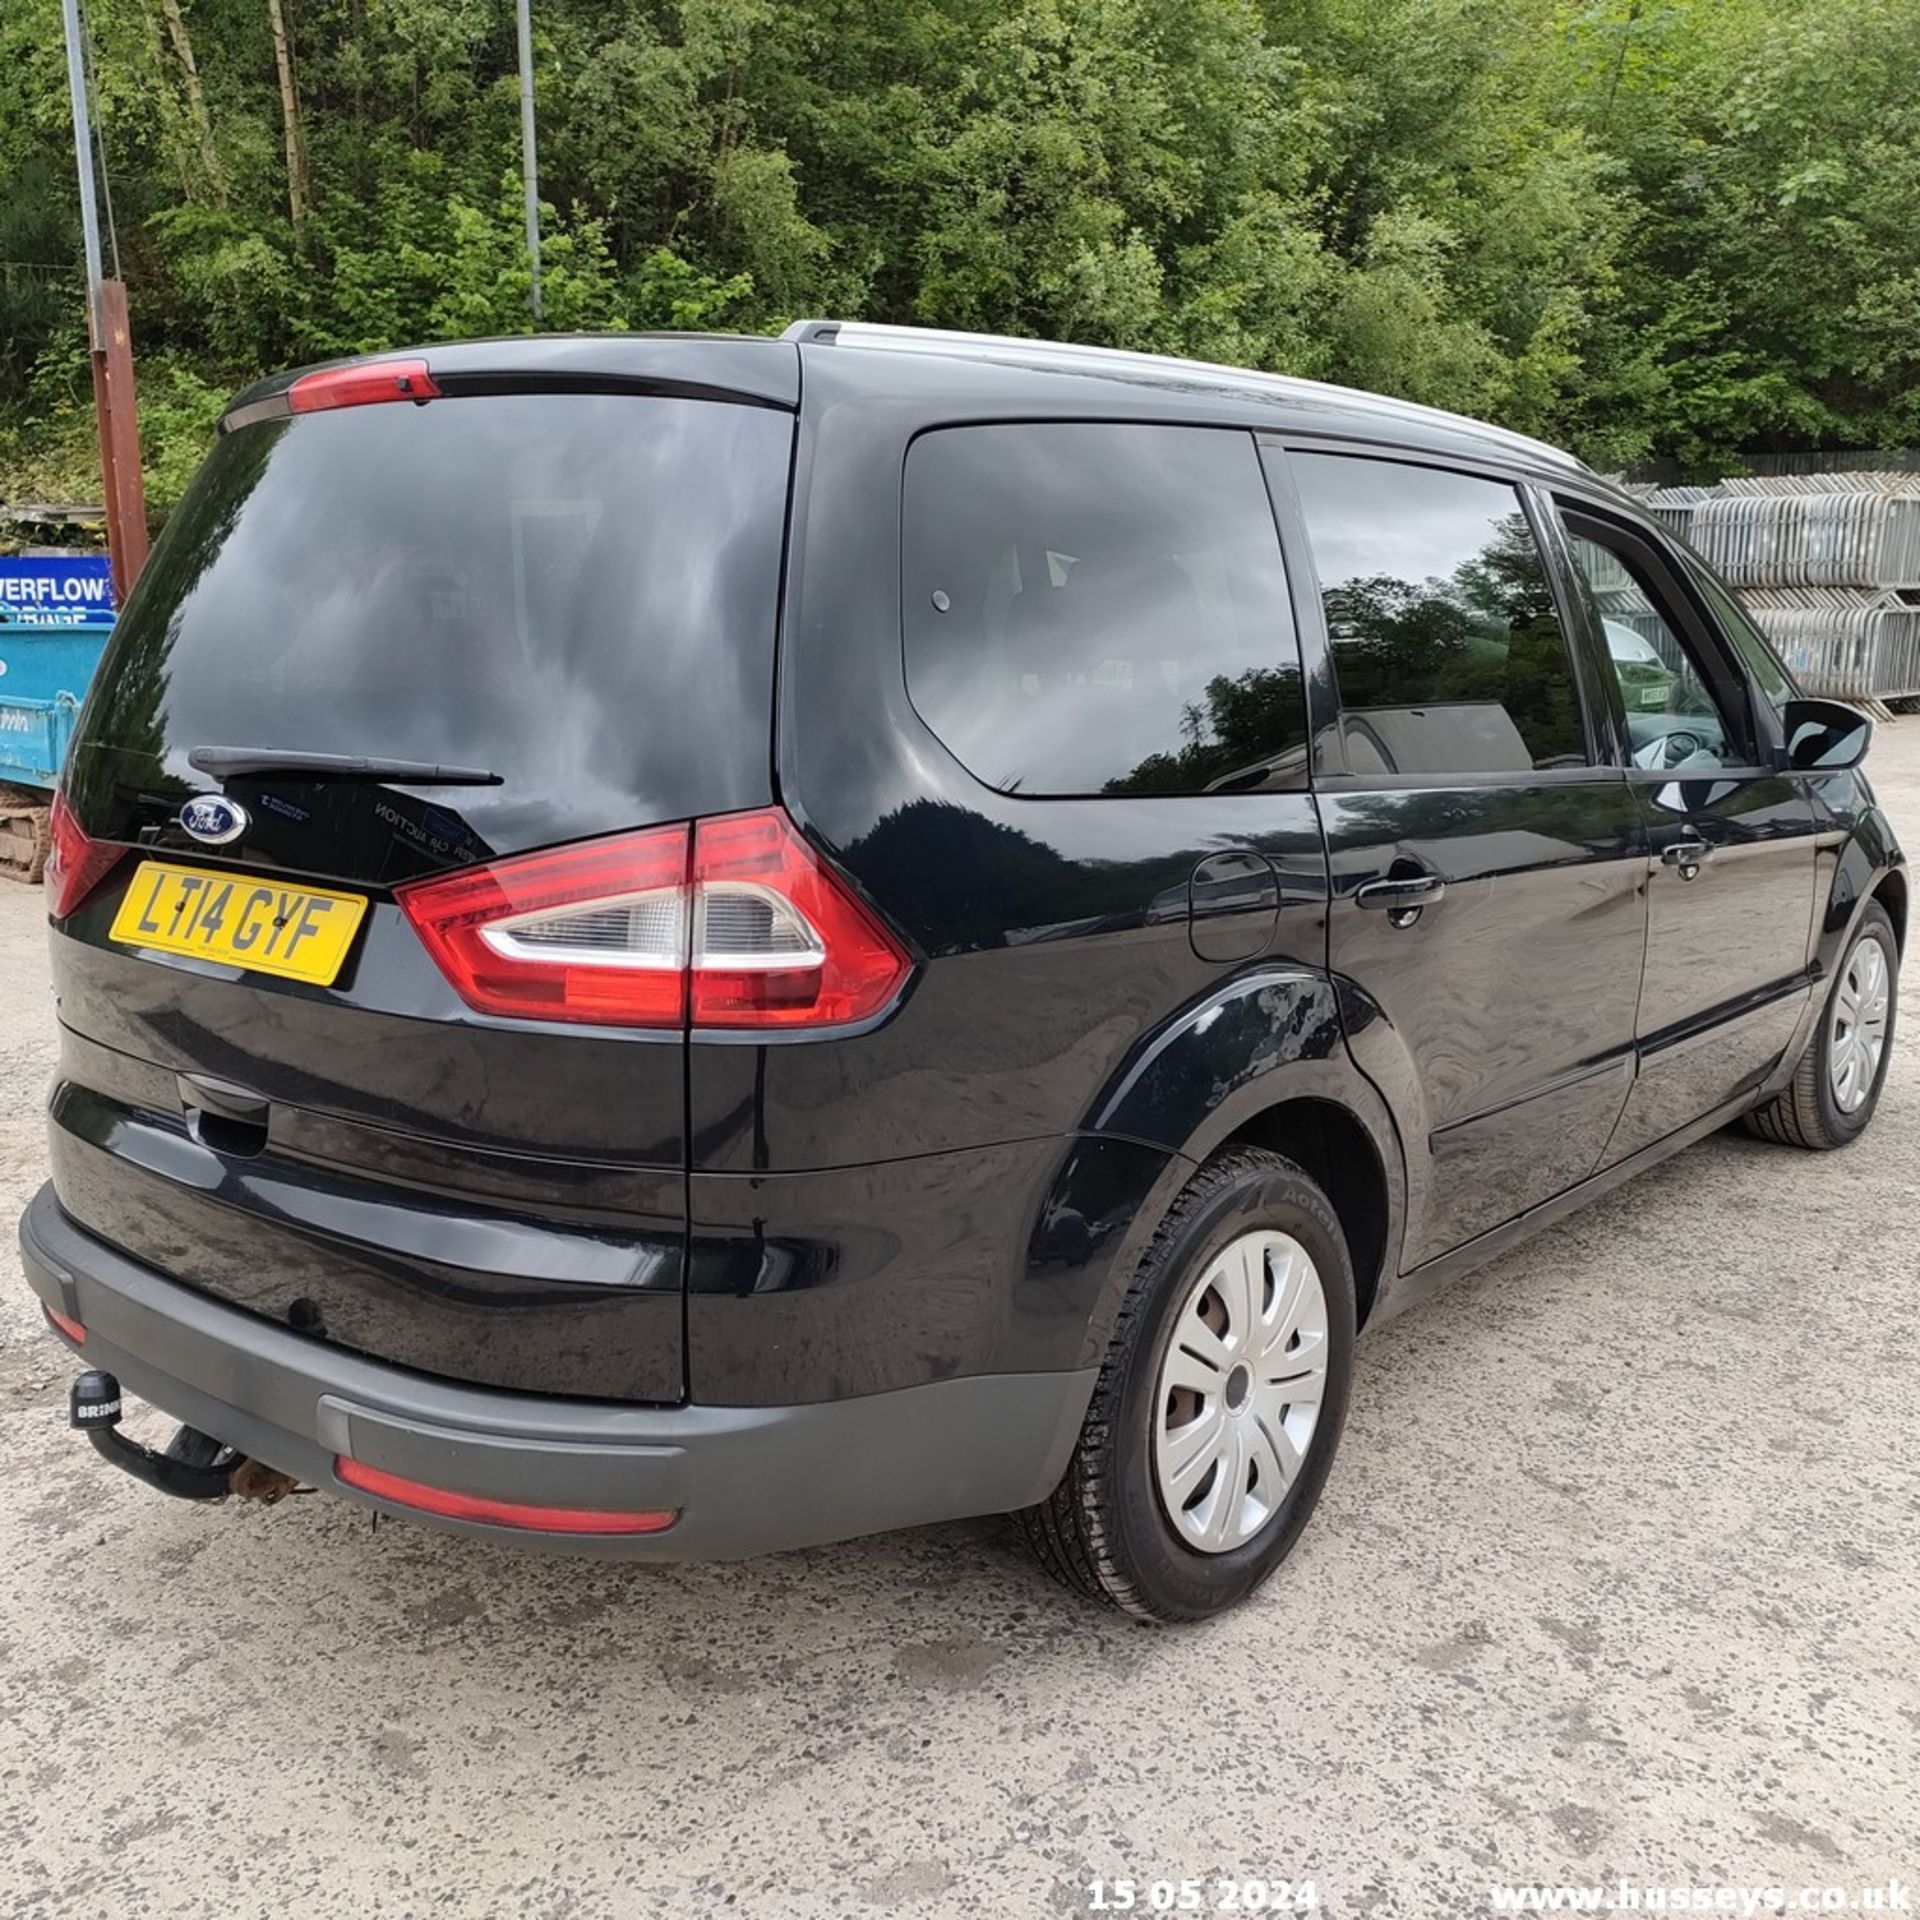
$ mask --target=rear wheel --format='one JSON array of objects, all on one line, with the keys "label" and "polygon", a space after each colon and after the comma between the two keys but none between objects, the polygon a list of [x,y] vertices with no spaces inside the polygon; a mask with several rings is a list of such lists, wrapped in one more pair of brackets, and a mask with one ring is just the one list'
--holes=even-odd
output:
[{"label": "rear wheel", "polygon": [[1814,1150],[1829,1150],[1847,1145],[1866,1129],[1876,1107],[1890,1058],[1896,1011],[1899,953],[1892,922],[1877,901],[1869,901],[1840,964],[1821,1019],[1789,1086],[1746,1116],[1749,1129],[1764,1139]]},{"label": "rear wheel", "polygon": [[1052,1497],[1023,1516],[1030,1543],[1043,1564],[1069,1586],[1148,1621],[1199,1620],[1231,1607],[1259,1586],[1291,1551],[1318,1500],[1345,1420],[1355,1322],[1355,1287],[1344,1236],[1327,1197],[1296,1165],[1264,1151],[1234,1150],[1208,1163],[1185,1189],[1150,1248],[1125,1303],[1068,1471]]}]

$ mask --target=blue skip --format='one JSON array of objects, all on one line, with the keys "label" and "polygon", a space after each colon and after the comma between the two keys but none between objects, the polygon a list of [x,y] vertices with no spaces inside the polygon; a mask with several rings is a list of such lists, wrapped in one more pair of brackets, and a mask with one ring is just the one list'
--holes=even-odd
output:
[{"label": "blue skip", "polygon": [[0,557],[0,783],[46,791],[56,784],[78,711],[113,625],[115,610],[108,558],[93,554]]}]

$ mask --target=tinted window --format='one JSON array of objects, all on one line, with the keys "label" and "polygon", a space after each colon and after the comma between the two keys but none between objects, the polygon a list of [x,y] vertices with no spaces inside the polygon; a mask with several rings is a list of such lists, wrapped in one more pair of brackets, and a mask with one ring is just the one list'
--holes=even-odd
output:
[{"label": "tinted window", "polygon": [[1587,757],[1582,714],[1568,651],[1541,556],[1516,491],[1505,484],[1440,470],[1348,456],[1295,455],[1291,458],[1317,570],[1339,685],[1348,768],[1355,774],[1525,771],[1583,764]]},{"label": "tinted window", "polygon": [[1734,724],[1690,649],[1685,624],[1648,567],[1638,542],[1612,533],[1603,523],[1579,519],[1566,524],[1571,552],[1600,619],[1612,672],[1619,687],[1633,764],[1648,769],[1713,768],[1747,763],[1743,729]]},{"label": "tinted window", "polygon": [[1691,570],[1694,584],[1734,646],[1762,694],[1778,712],[1794,694],[1792,683],[1774,650],[1730,594],[1712,576],[1697,568]]},{"label": "tinted window", "polygon": [[196,744],[315,751],[463,765],[497,771],[501,785],[442,790],[441,824],[396,826],[394,848],[347,851],[341,830],[295,832],[350,802],[341,791],[282,793],[283,858],[337,871],[346,859],[371,879],[395,876],[436,847],[498,853],[766,798],[776,600],[792,418],[770,409],[668,397],[521,394],[375,406],[245,427],[224,435],[167,528],[112,643],[85,726],[81,783],[96,826],[133,795],[207,786],[185,759]]},{"label": "tinted window", "polygon": [[916,710],[978,779],[1007,791],[1031,794],[1192,794],[1300,784],[1304,774],[1304,710],[1299,663],[1272,514],[1251,436],[1228,430],[1065,424],[946,429],[917,439],[906,464],[904,582],[907,675]]}]

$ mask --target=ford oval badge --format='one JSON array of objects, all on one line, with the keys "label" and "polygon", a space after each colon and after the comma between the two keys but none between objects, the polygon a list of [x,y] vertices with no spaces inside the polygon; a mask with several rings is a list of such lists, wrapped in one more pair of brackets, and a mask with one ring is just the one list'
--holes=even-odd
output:
[{"label": "ford oval badge", "polygon": [[179,825],[195,840],[210,845],[222,845],[232,842],[245,832],[250,824],[250,814],[238,803],[218,794],[196,796],[184,804],[178,815]]}]

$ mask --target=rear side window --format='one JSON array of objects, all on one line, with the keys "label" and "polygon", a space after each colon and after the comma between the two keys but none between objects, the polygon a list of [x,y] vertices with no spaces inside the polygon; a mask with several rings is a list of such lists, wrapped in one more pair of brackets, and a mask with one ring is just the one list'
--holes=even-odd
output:
[{"label": "rear side window", "polygon": [[1252,438],[1235,430],[1114,424],[1055,424],[945,428],[915,441],[905,471],[903,574],[907,679],[917,712],[977,778],[1004,791],[1035,796],[1238,793],[1303,784],[1306,727],[1300,665],[1272,513]]},{"label": "rear side window", "polygon": [[776,603],[793,420],[783,411],[643,394],[525,393],[358,407],[226,432],[167,528],[114,639],[84,725],[81,782],[97,823],[137,795],[206,785],[185,760],[196,745],[342,753],[490,769],[500,784],[442,791],[434,820],[395,822],[391,850],[352,851],[329,822],[345,799],[278,780],[260,791],[279,822],[287,861],[385,878],[419,865],[429,842],[478,858],[650,822],[762,803],[767,798]]},{"label": "rear side window", "polygon": [[1589,757],[1577,684],[1543,560],[1516,489],[1498,481],[1431,468],[1345,455],[1295,454],[1290,457],[1316,567],[1339,688],[1347,769],[1361,775],[1525,772],[1584,765]]}]

